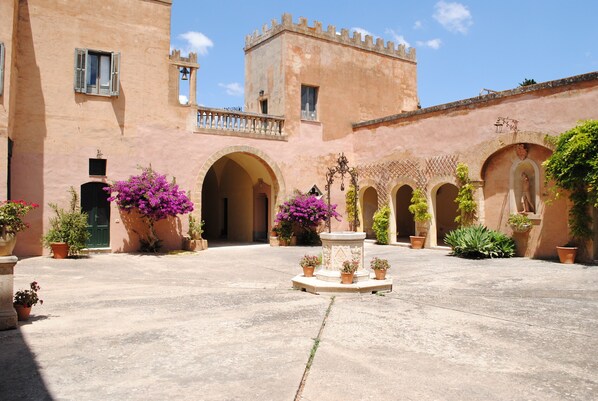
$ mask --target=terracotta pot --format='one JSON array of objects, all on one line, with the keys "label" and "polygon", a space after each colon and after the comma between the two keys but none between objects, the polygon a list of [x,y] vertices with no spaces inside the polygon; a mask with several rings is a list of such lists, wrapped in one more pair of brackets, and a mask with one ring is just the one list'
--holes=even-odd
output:
[{"label": "terracotta pot", "polygon": [[12,255],[13,250],[16,244],[16,234],[12,233],[3,233],[0,237],[0,256],[8,256]]},{"label": "terracotta pot", "polygon": [[347,273],[341,272],[341,283],[344,284],[352,284],[354,276],[354,273]]},{"label": "terracotta pot", "polygon": [[386,276],[386,270],[378,269],[374,269],[375,276],[376,280],[385,280]]},{"label": "terracotta pot", "polygon": [[411,248],[414,249],[422,249],[424,246],[426,236],[410,236]]},{"label": "terracotta pot", "polygon": [[307,277],[313,277],[314,269],[315,271],[315,266],[309,266],[307,267],[303,267],[304,276]]},{"label": "terracotta pot", "polygon": [[68,257],[68,254],[69,248],[67,243],[50,243],[53,255],[53,258],[58,259],[63,259]]},{"label": "terracotta pot", "polygon": [[560,262],[564,264],[573,264],[575,261],[576,254],[578,249],[577,247],[563,247],[557,246],[557,251],[559,258]]},{"label": "terracotta pot", "polygon": [[31,307],[27,307],[23,305],[14,305],[14,309],[16,310],[18,316],[18,320],[21,321],[28,321],[31,310]]}]

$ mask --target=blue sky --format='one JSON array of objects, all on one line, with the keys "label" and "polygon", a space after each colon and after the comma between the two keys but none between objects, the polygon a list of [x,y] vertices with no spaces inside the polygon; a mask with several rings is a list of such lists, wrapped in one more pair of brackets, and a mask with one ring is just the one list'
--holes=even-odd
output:
[{"label": "blue sky", "polygon": [[354,1],[291,0],[215,1],[173,0],[170,46],[186,51],[197,51],[200,67],[198,78],[198,103],[212,107],[243,106],[244,64],[244,37],[274,19],[280,22],[283,12],[291,13],[296,24],[300,16],[307,18],[311,27],[314,20],[322,22],[324,28],[334,24],[339,32],[341,28],[366,31],[378,37],[415,47],[417,51],[419,97],[423,108],[476,96],[485,88],[499,91],[514,88],[527,77],[543,82],[598,70],[598,1],[563,0],[440,1],[436,0]]}]

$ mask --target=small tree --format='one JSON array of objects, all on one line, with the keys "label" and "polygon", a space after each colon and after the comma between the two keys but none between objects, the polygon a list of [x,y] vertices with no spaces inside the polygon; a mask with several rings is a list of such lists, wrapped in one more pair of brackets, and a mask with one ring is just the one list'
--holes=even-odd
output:
[{"label": "small tree", "polygon": [[384,205],[375,212],[373,216],[373,224],[372,228],[376,235],[377,243],[384,245],[389,244],[389,238],[388,233],[389,227],[390,209],[388,205]]},{"label": "small tree", "polygon": [[120,210],[129,213],[134,210],[140,214],[148,229],[147,235],[143,236],[139,233],[141,244],[141,251],[148,252],[157,252],[161,246],[161,242],[156,233],[154,225],[157,221],[180,214],[190,213],[193,209],[193,205],[185,193],[173,182],[168,182],[165,175],[158,174],[150,167],[143,169],[140,175],[130,177],[125,181],[118,181],[105,188],[110,195],[108,201],[116,201]]},{"label": "small tree", "polygon": [[569,212],[569,219],[570,233],[573,238],[581,240],[590,239],[593,233],[591,227],[592,219],[590,213],[589,206],[598,207],[598,120],[588,120],[578,125],[574,128],[561,134],[559,137],[552,139],[556,146],[554,153],[543,163],[546,171],[546,178],[554,180],[556,186],[562,190],[568,191],[572,206]]},{"label": "small tree", "polygon": [[455,222],[461,227],[466,227],[471,225],[477,220],[477,204],[474,199],[474,188],[469,178],[468,167],[465,163],[457,163],[456,174],[459,184],[458,194],[455,200],[459,214],[455,219]]},{"label": "small tree", "polygon": [[[414,221],[418,224],[423,225],[430,221],[432,217],[428,210],[428,206],[426,198],[422,190],[417,188],[412,194],[411,203],[408,208],[409,212],[414,215]],[[420,232],[419,235],[421,236],[425,236],[425,232]],[[426,231],[425,226],[422,231]]]}]

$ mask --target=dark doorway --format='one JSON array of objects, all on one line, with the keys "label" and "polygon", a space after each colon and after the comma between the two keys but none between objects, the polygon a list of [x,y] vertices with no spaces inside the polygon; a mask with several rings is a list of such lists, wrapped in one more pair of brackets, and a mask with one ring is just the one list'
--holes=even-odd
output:
[{"label": "dark doorway", "polygon": [[81,185],[81,209],[88,214],[88,230],[91,236],[87,244],[87,248],[102,248],[110,246],[110,204],[107,199],[109,195],[102,189],[107,185],[103,183],[94,182]]},{"label": "dark doorway", "polygon": [[409,242],[409,236],[415,235],[415,224],[413,216],[409,211],[409,207],[413,193],[413,189],[408,185],[403,185],[398,190],[396,196],[396,211],[397,241],[400,242]]}]

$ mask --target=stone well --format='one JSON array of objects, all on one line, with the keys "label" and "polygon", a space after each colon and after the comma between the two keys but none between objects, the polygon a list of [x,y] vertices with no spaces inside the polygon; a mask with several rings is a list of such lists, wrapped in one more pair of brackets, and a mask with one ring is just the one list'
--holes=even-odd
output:
[{"label": "stone well", "polygon": [[[364,260],[364,241],[366,234],[362,232],[349,232],[320,233],[322,244],[322,266],[317,270],[314,277],[306,277],[298,274],[292,281],[294,288],[317,294],[329,292],[338,293],[360,293],[384,291],[392,291],[392,280],[389,276],[384,280],[375,280],[372,273],[365,269]],[[354,276],[353,284],[341,284],[340,271],[342,263],[347,260],[359,260],[359,266]]]}]

